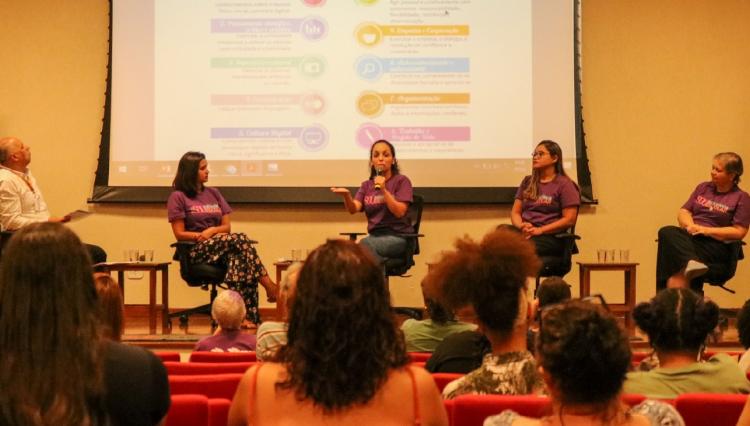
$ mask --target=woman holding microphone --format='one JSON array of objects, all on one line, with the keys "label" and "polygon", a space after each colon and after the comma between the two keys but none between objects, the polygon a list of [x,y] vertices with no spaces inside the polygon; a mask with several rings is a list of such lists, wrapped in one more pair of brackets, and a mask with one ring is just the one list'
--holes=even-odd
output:
[{"label": "woman holding microphone", "polygon": [[368,221],[368,231],[369,235],[361,240],[361,244],[370,250],[374,255],[377,261],[382,264],[384,259],[403,256],[407,249],[408,240],[398,234],[415,232],[406,214],[409,206],[413,199],[412,184],[408,177],[400,173],[395,149],[391,143],[385,140],[378,140],[370,147],[370,177],[363,182],[353,198],[348,188],[332,187],[331,191],[342,196],[346,209],[351,214],[364,211]]}]

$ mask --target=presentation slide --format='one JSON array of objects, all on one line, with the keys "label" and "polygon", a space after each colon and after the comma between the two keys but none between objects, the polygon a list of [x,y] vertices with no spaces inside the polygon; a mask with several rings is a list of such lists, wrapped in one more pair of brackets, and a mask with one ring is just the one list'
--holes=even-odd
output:
[{"label": "presentation slide", "polygon": [[188,150],[207,154],[213,186],[262,187],[309,187],[356,186],[369,175],[368,154],[372,142],[383,138],[393,143],[403,173],[409,176],[415,187],[514,187],[530,172],[530,154],[538,141],[551,138],[562,145],[565,155],[565,167],[575,177],[573,1],[565,0],[202,0],[113,0],[112,104],[109,186],[170,186],[180,156]]}]

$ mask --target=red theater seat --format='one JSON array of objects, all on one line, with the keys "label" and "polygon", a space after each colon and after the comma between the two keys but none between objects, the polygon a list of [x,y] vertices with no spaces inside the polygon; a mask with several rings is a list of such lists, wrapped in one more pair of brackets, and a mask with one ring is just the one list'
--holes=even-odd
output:
[{"label": "red theater seat", "polygon": [[152,352],[163,361],[167,361],[178,362],[182,359],[180,359],[180,354],[177,352],[165,352],[159,351],[161,352]]},{"label": "red theater seat", "polygon": [[489,416],[497,414],[507,409],[510,409],[523,416],[539,418],[547,414],[550,409],[550,401],[548,397],[532,395],[462,395],[455,399],[453,404],[453,426],[482,426],[485,419]]},{"label": "red theater seat", "polygon": [[166,426],[209,426],[209,400],[205,395],[189,394],[185,395],[172,395],[170,408],[167,414]]},{"label": "red theater seat", "polygon": [[190,394],[204,395],[209,398],[222,398],[231,400],[243,375],[238,373],[230,374],[200,375],[172,375],[168,376],[171,395]]},{"label": "red theater seat", "polygon": [[734,394],[684,394],[677,397],[674,405],[683,418],[686,426],[735,426],[748,396],[746,395]]},{"label": "red theater seat", "polygon": [[189,360],[191,362],[257,362],[256,352],[191,352]]},{"label": "red theater seat", "polygon": [[425,362],[432,356],[432,352],[408,352],[408,356],[409,356],[412,362]]},{"label": "red theater seat", "polygon": [[169,375],[196,375],[215,374],[238,373],[244,373],[250,367],[256,363],[252,362],[231,362],[227,363],[209,362],[163,362]]},{"label": "red theater seat", "polygon": [[463,374],[457,373],[431,373],[432,376],[440,392],[442,392],[446,385],[454,380],[464,376]]},{"label": "red theater seat", "polygon": [[213,398],[208,400],[209,420],[209,426],[226,426],[228,423],[228,413],[231,405],[231,401],[226,399],[220,398]]}]

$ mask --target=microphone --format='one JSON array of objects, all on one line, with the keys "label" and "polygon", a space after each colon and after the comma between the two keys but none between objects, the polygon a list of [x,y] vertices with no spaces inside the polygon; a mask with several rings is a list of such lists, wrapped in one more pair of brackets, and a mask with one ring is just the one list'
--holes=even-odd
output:
[{"label": "microphone", "polygon": [[[380,176],[383,171],[383,170],[382,166],[379,166],[375,168],[376,174],[376,176]],[[381,190],[381,185],[377,183],[375,183],[374,188],[376,190]]]}]

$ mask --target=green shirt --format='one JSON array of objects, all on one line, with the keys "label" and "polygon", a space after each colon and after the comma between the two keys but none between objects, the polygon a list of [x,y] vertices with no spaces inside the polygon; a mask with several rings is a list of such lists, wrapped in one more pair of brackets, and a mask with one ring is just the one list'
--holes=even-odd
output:
[{"label": "green shirt", "polygon": [[709,393],[746,394],[750,393],[750,383],[736,361],[726,354],[719,353],[705,362],[697,362],[683,367],[673,368],[658,368],[645,372],[629,372],[623,388],[625,393],[634,394],[643,394],[650,398],[665,399],[673,399],[683,393]]},{"label": "green shirt", "polygon": [[406,344],[406,350],[410,352],[433,352],[439,343],[447,336],[453,333],[476,329],[476,325],[457,321],[451,321],[441,324],[434,323],[431,319],[421,320],[407,319],[401,326],[404,336]]}]

